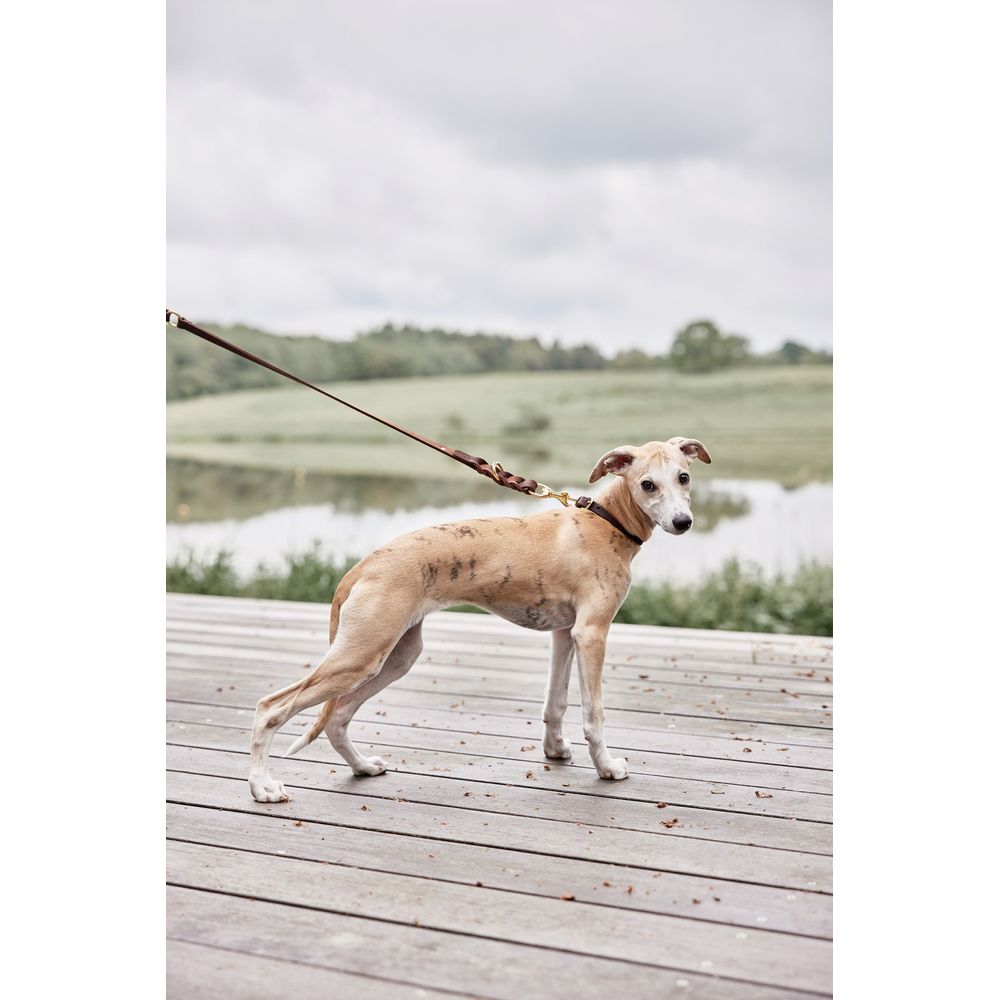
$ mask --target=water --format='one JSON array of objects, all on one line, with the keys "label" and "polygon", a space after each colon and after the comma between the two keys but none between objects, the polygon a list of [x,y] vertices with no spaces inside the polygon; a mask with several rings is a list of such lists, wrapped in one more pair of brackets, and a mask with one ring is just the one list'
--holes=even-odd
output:
[{"label": "water", "polygon": [[[170,460],[167,471],[167,559],[188,551],[210,556],[223,547],[232,553],[236,571],[247,575],[258,563],[280,564],[283,555],[303,551],[318,541],[325,553],[336,559],[359,557],[400,534],[434,523],[493,515],[522,515],[559,506],[504,491],[484,480],[452,481],[416,480],[386,476],[349,476],[275,470],[253,470]],[[674,537],[657,530],[632,563],[635,582],[693,582],[733,557],[758,564],[769,574],[794,569],[803,559],[818,558],[829,562],[832,557],[832,489],[830,483],[813,483],[793,489],[768,480],[696,480],[693,492],[694,527],[686,536]],[[596,488],[568,483],[571,495],[593,494]]]}]

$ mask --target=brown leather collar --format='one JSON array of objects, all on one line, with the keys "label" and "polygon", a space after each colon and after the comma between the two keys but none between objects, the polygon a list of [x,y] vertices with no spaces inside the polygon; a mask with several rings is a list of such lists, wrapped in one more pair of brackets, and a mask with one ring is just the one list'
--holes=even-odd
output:
[{"label": "brown leather collar", "polygon": [[585,496],[581,496],[576,499],[575,505],[580,508],[586,509],[604,519],[620,532],[636,544],[640,546],[643,544],[643,540],[629,531],[619,522],[617,518],[594,500]]}]

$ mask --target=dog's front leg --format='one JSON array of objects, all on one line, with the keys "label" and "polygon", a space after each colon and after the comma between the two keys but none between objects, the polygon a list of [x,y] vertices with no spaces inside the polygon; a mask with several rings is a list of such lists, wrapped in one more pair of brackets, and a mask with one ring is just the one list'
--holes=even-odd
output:
[{"label": "dog's front leg", "polygon": [[605,745],[603,732],[604,714],[602,691],[602,680],[607,634],[611,622],[598,624],[590,623],[574,626],[572,635],[576,648],[580,682],[584,734],[589,746],[590,754],[599,776],[606,779],[623,779],[628,777],[628,765],[624,758],[613,759]]},{"label": "dog's front leg", "polygon": [[568,694],[568,686],[574,647],[572,634],[570,629],[553,630],[550,669],[543,713],[543,720],[545,724],[544,752],[547,757],[554,759],[570,759],[572,755],[571,746],[562,734],[562,724],[567,706]]}]

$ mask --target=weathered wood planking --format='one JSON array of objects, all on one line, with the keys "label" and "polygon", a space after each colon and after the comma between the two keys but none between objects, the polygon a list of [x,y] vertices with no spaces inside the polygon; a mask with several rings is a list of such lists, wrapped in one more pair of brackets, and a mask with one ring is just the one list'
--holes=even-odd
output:
[{"label": "weathered wood planking", "polygon": [[[352,780],[349,793],[330,787],[326,765],[301,766],[291,785],[291,803],[263,804],[247,801],[248,810],[274,815],[293,815],[298,819],[399,832],[404,834],[491,845],[615,863],[626,859],[635,866],[806,891],[831,891],[832,865],[829,855],[688,836],[680,826],[660,831],[622,830],[610,823],[546,816],[548,803],[541,803],[535,816],[516,811],[525,793],[499,785],[489,794],[483,792],[471,803],[456,789],[434,789],[435,802],[405,801],[398,792],[400,775],[380,776],[381,792],[373,780]],[[231,778],[243,784],[243,798],[247,799],[245,755],[168,746],[168,768],[191,776]],[[306,784],[310,773],[316,776],[316,784]],[[448,806],[456,799],[462,799],[459,805]]]},{"label": "weathered wood planking", "polygon": [[[650,739],[672,732],[718,738],[725,741],[764,741],[778,747],[816,747],[824,751],[823,759],[830,761],[831,731],[803,726],[679,714],[670,706],[647,701],[651,711],[621,709],[614,703],[606,706],[606,734],[612,727],[648,731]],[[207,663],[192,657],[179,658],[168,654],[168,696],[171,700],[235,706],[254,705],[260,697],[304,675],[277,671],[248,677],[236,660]],[[370,701],[372,705],[461,710],[490,716],[523,717],[538,727],[542,709],[543,687],[525,696],[487,697],[478,692],[479,683],[468,683],[466,692],[440,690],[432,683],[419,691],[406,686],[404,680],[393,684]],[[580,726],[579,706],[571,701],[566,718],[567,725]],[[311,709],[301,714],[306,718]]]},{"label": "weathered wood planking", "polygon": [[[168,597],[168,996],[270,998],[296,987],[362,997],[597,997],[624,990],[639,996],[789,1000],[830,993],[830,776],[831,642],[825,639],[615,626],[609,645],[606,693],[609,743],[630,758],[631,779],[611,784],[595,778],[582,742],[575,763],[547,762],[541,752],[540,706],[547,665],[547,638],[485,616],[443,614],[427,619],[424,655],[413,674],[364,706],[352,731],[362,751],[379,753],[393,768],[386,776],[356,780],[324,741],[272,766],[294,800],[263,806],[250,799],[246,782],[248,729],[257,697],[304,675],[325,649],[327,606],[173,595]],[[289,723],[275,741],[276,754],[315,716],[312,710]],[[579,710],[570,708],[566,735],[579,740]]]},{"label": "weathered wood planking", "polygon": [[[359,745],[364,742],[373,747],[401,747],[525,761],[543,766],[546,762],[538,735],[525,725],[520,736],[486,731],[464,731],[465,720],[453,712],[444,714],[433,729],[427,715],[393,711],[393,722],[362,707],[351,726],[351,735]],[[730,784],[749,785],[756,789],[780,789],[830,795],[832,781],[830,770],[753,761],[738,751],[727,757],[690,754],[679,748],[676,752],[631,751],[627,754],[632,775],[651,774],[710,782],[715,786]],[[167,701],[167,722],[182,727],[191,724],[226,726],[248,731],[253,717],[253,707],[214,706]],[[574,759],[560,765],[586,769],[591,767],[587,746],[579,734],[568,734],[574,749]],[[279,731],[279,749],[283,737],[297,736],[301,731],[300,721],[292,720]],[[321,736],[311,748],[325,747],[325,738]],[[787,762],[788,752],[780,756]]]},{"label": "weathered wood planking", "polygon": [[301,964],[283,959],[265,958],[245,952],[207,946],[169,938],[166,949],[167,995],[185,1000],[292,1000],[299,997],[344,997],[350,1000],[386,1000],[391,997],[401,1000],[439,1000],[472,994],[448,992],[409,985],[390,980],[374,979],[367,975],[337,971],[314,964]]},{"label": "weathered wood planking", "polygon": [[[777,691],[784,682],[793,682],[803,690],[821,694],[827,693],[832,682],[832,664],[799,668],[777,665],[701,661],[696,668],[682,667],[677,656],[664,656],[654,653],[629,653],[611,650],[606,657],[606,670],[619,676],[637,680],[646,673],[694,686],[704,686],[707,681],[726,686],[748,687],[757,684]],[[168,629],[167,638],[183,641],[285,649],[313,657],[328,645],[326,628],[278,629],[237,622],[224,624],[198,621],[176,622]],[[511,666],[529,664],[533,668],[547,666],[548,658],[546,647],[536,641],[528,643],[461,635],[455,638],[432,630],[425,638],[425,653],[435,658],[459,657],[484,669],[506,670]]]},{"label": "weathered wood planking", "polygon": [[[642,712],[663,711],[652,706],[663,698],[671,711],[696,716],[718,716],[747,721],[762,721],[829,729],[831,697],[798,693],[790,688],[776,693],[762,689],[722,687],[705,688],[650,681],[645,684],[630,684],[610,678],[605,687],[607,696],[615,695],[615,703],[622,709]],[[542,670],[525,671],[513,666],[504,671],[486,671],[454,662],[430,666],[422,656],[411,672],[393,684],[397,688],[421,691],[436,690],[452,693],[468,690],[470,681],[475,681],[474,691],[486,696],[509,697],[544,690],[545,676]],[[277,672],[296,680],[303,670],[317,662],[304,661],[302,655],[284,650],[179,642],[168,639],[167,650],[182,666],[186,657],[196,657],[204,666],[234,665],[247,676],[271,677]],[[579,704],[571,687],[571,704]]]},{"label": "weathered wood planking", "polygon": [[[512,760],[502,757],[466,754],[453,750],[425,752],[415,748],[388,749],[383,745],[367,744],[354,740],[363,753],[378,750],[393,772],[427,778],[446,777],[464,782],[495,783],[526,788],[532,791],[549,791],[561,796],[584,795],[657,806],[664,801],[675,811],[680,807],[827,823],[832,821],[831,796],[787,791],[779,788],[768,792],[750,785],[674,778],[631,771],[630,780],[609,786],[586,765],[546,761],[539,747],[532,744],[534,759]],[[249,744],[249,729],[192,723],[167,723],[167,743],[172,745],[246,752]],[[342,761],[322,739],[301,750],[294,759],[336,767]],[[292,742],[290,736],[276,738],[275,749],[279,754]]]},{"label": "weathered wood planking", "polygon": [[[830,895],[813,892],[788,893],[785,889],[555,856],[489,846],[442,841],[373,830],[298,821],[290,816],[242,813],[244,788],[236,787],[231,779],[208,779],[172,773],[168,785],[168,823],[172,839],[423,877],[558,898],[571,886],[580,900],[622,908],[677,915],[723,923],[828,938],[832,930],[832,901]],[[231,805],[228,810],[181,803],[187,797]]]},{"label": "weathered wood planking", "polygon": [[168,934],[171,939],[210,945],[260,956],[280,958],[381,979],[499,1000],[553,1000],[554,987],[569,986],[567,994],[585,1000],[605,1000],[626,990],[629,995],[684,1000],[803,1000],[816,994],[728,981],[706,974],[683,974],[670,970],[516,944],[316,910],[188,888],[168,888]]},{"label": "weathered wood planking", "polygon": [[679,917],[599,906],[583,902],[532,896],[405,875],[345,867],[329,867],[298,858],[272,856],[266,866],[255,853],[173,841],[168,846],[167,878],[170,884],[317,908],[330,912],[459,933],[483,938],[689,972],[711,969],[714,975],[757,983],[820,990],[830,978],[830,943],[800,936],[790,948],[788,935],[755,929],[735,931],[731,927]]}]

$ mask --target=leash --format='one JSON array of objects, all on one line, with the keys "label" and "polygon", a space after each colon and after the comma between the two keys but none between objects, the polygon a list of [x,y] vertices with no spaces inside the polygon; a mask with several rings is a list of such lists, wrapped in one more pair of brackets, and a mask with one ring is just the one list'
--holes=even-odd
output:
[{"label": "leash", "polygon": [[498,462],[489,462],[485,459],[448,446],[372,413],[301,378],[217,335],[197,326],[176,312],[166,309],[166,324],[190,333],[210,343],[312,390],[469,467],[478,473],[492,479],[499,485],[532,497],[557,500],[566,508],[572,500],[575,506],[588,510],[604,519],[636,544],[642,545],[642,540],[630,532],[608,511],[589,497],[571,498],[567,491],[555,491],[544,484],[509,472]]}]

